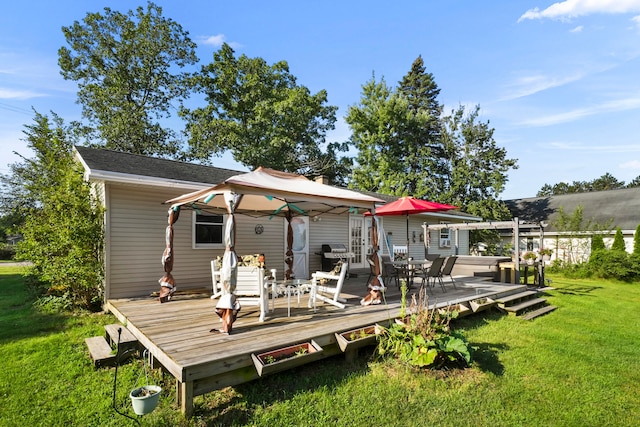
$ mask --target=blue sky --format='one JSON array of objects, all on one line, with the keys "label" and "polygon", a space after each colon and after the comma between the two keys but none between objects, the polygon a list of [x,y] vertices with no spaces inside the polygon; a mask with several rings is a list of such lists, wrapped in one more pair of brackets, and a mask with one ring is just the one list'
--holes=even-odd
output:
[{"label": "blue sky", "polygon": [[[579,180],[592,180],[608,172],[627,183],[640,174],[640,0],[495,1],[457,0],[427,1],[243,1],[158,1],[165,16],[178,22],[198,45],[198,55],[202,64],[209,62],[222,41],[227,41],[240,54],[264,58],[269,64],[283,59],[289,63],[291,73],[313,92],[327,89],[329,104],[339,106],[337,127],[328,140],[345,141],[350,133],[343,120],[349,106],[359,103],[362,85],[374,75],[395,86],[420,54],[441,90],[439,99],[447,112],[460,105],[481,107],[481,121],[489,121],[498,145],[507,149],[508,156],[518,159],[519,169],[511,171],[502,199],[534,196],[543,184]],[[125,12],[147,2],[61,0],[51,1],[5,2],[0,20],[0,173],[8,173],[7,163],[18,161],[12,151],[30,157],[22,140],[24,125],[33,123],[32,107],[41,113],[55,112],[68,122],[80,118],[80,109],[75,103],[76,84],[60,77],[56,52],[65,42],[60,28],[106,7]],[[214,162],[216,166],[245,170],[226,156]]]}]

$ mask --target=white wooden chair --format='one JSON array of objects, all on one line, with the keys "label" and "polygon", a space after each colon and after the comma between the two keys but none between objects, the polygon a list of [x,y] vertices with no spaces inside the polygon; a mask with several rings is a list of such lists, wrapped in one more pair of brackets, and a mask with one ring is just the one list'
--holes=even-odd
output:
[{"label": "white wooden chair", "polygon": [[220,271],[217,267],[217,260],[211,260],[211,268],[212,284],[213,294],[211,295],[211,299],[219,298],[222,294],[222,287],[220,281]]},{"label": "white wooden chair", "polygon": [[[237,266],[237,275],[236,288],[234,294],[241,305],[258,306],[260,311],[259,321],[263,322],[269,307],[268,299],[269,295],[268,283],[265,282],[265,272],[263,268],[251,266]],[[213,299],[222,296],[222,286],[219,280],[219,272],[216,268],[213,260],[211,266],[212,272],[213,288],[214,294],[210,297]]]},{"label": "white wooden chair", "polygon": [[[316,300],[318,299],[333,305],[344,310],[345,307],[346,299],[340,297],[341,290],[344,284],[348,268],[348,262],[343,262],[339,273],[335,274],[331,272],[318,271],[312,274],[312,287],[309,300],[309,306],[316,307]],[[326,284],[322,285],[319,283],[323,279],[332,281],[336,281],[335,285],[330,285]],[[322,295],[322,293],[331,295],[330,296]]]}]

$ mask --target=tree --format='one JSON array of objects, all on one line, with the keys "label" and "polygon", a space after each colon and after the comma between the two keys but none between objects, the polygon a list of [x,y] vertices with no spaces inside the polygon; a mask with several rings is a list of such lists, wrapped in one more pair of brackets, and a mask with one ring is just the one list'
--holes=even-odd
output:
[{"label": "tree", "polygon": [[25,132],[27,145],[36,154],[33,159],[22,158],[24,162],[11,165],[11,175],[3,176],[4,195],[24,219],[24,223],[19,229],[24,239],[18,243],[17,258],[31,261],[30,273],[40,281],[48,294],[62,298],[70,303],[88,307],[101,302],[103,269],[102,256],[103,235],[102,222],[103,211],[92,196],[90,185],[83,180],[83,169],[73,158],[73,145],[69,130],[55,113],[52,118],[36,113],[34,124],[26,126]]},{"label": "tree", "polygon": [[85,133],[102,139],[106,148],[145,155],[161,155],[176,156],[179,150],[179,144],[173,131],[162,126],[160,121],[170,116],[172,102],[183,98],[189,93],[185,73],[175,73],[175,68],[182,68],[197,61],[194,44],[179,24],[162,16],[162,8],[148,2],[146,11],[141,7],[124,14],[105,8],[103,13],[88,13],[82,23],[75,21],[73,25],[62,29],[69,47],[62,47],[58,50],[61,73],[66,80],[78,81],[78,101],[82,106],[82,114],[89,122],[90,126],[83,128]]},{"label": "tree", "polygon": [[[588,253],[587,249],[590,245],[591,253],[597,250],[605,248],[601,232],[610,231],[613,218],[603,224],[599,224],[592,219],[585,219],[582,206],[578,205],[572,213],[565,213],[564,206],[559,206],[557,218],[550,223],[554,226],[559,233],[556,239],[556,248],[563,250],[564,257],[563,262],[570,264],[585,261]],[[591,241],[587,240],[586,237],[591,237]]]},{"label": "tree", "polygon": [[478,122],[480,107],[476,106],[470,113],[466,113],[463,105],[449,115],[443,118],[443,139],[449,171],[443,190],[443,199],[447,202],[461,207],[464,211],[481,216],[487,219],[506,219],[510,217],[509,209],[498,198],[507,181],[507,172],[513,168],[517,168],[517,160],[507,158],[506,149],[498,147],[493,137],[494,129],[489,126],[489,122]]},{"label": "tree", "polygon": [[621,228],[617,226],[613,242],[611,248],[611,250],[618,251],[625,251],[626,253],[626,247],[623,234]]},{"label": "tree", "polygon": [[183,107],[181,114],[187,121],[191,157],[207,162],[212,155],[219,155],[229,149],[237,161],[252,168],[265,166],[280,170],[310,175],[340,175],[340,165],[345,166],[336,159],[336,153],[347,148],[345,144],[330,143],[324,152],[326,132],[334,128],[337,107],[327,105],[327,94],[324,90],[312,95],[308,88],[297,84],[284,60],[269,66],[262,58],[250,58],[245,55],[236,57],[232,48],[226,42],[214,55],[214,62],[205,66],[193,79],[195,90],[204,94],[207,102],[207,106],[190,110]]},{"label": "tree", "polygon": [[509,210],[497,197],[503,191],[509,169],[517,167],[514,159],[507,158],[505,149],[497,147],[493,135],[494,130],[486,123],[478,122],[479,106],[467,115],[463,107],[442,118],[442,108],[437,99],[439,90],[431,74],[426,72],[421,56],[413,64],[409,73],[400,81],[397,89],[390,88],[383,79],[376,81],[375,76],[363,86],[359,105],[351,106],[345,119],[352,129],[351,143],[358,151],[350,185],[356,188],[399,196],[406,195],[454,204],[466,211],[491,219],[507,219],[510,215]]},{"label": "tree", "polygon": [[384,79],[376,81],[375,76],[363,85],[360,104],[350,107],[345,120],[351,126],[352,134],[350,142],[358,151],[356,162],[358,166],[352,173],[350,185],[356,188],[399,196],[406,195],[434,200],[438,199],[447,171],[443,156],[444,152],[442,144],[440,116],[442,108],[437,99],[439,91],[432,74],[426,72],[422,58],[418,57],[414,62],[408,74],[400,81],[397,89],[389,88]]},{"label": "tree", "polygon": [[[626,187],[624,181],[619,181],[609,173],[605,173],[604,175],[591,181],[574,181],[571,183],[562,182],[552,185],[548,184],[544,184],[542,188],[538,192],[536,196],[539,197],[547,197],[555,195],[608,190],[633,187],[638,185],[634,180],[628,185]],[[640,181],[640,176],[636,180]]]},{"label": "tree", "polygon": [[633,254],[636,255],[640,256],[640,224],[639,224],[636,229],[634,236],[634,239]]}]

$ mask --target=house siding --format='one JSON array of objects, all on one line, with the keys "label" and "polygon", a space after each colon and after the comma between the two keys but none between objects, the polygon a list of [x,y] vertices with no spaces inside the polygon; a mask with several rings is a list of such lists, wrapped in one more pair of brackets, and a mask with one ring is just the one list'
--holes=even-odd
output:
[{"label": "house siding", "polygon": [[[147,295],[159,289],[158,280],[163,274],[161,258],[165,245],[165,234],[168,205],[161,204],[166,200],[184,193],[184,189],[161,189],[152,187],[112,184],[108,186],[107,227],[107,246],[109,253],[105,260],[108,273],[106,298],[123,298]],[[179,289],[191,289],[211,286],[210,260],[224,254],[224,249],[193,249],[192,244],[192,210],[184,209],[174,227],[174,267],[172,273]],[[279,276],[285,271],[284,254],[284,218],[279,217],[236,215],[236,251],[239,255],[261,253],[265,255],[267,269],[276,268]],[[348,215],[325,215],[319,222],[309,221],[309,273],[320,270],[322,257],[316,254],[324,243],[348,243]],[[260,234],[254,233],[257,224],[262,225],[264,231]]]}]

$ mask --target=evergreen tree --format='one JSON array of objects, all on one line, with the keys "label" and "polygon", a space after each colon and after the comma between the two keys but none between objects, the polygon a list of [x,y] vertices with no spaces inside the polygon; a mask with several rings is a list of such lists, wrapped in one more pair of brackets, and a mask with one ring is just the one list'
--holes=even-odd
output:
[{"label": "evergreen tree", "polygon": [[638,255],[640,256],[640,224],[639,224],[636,229],[634,236],[634,241],[633,254]]},{"label": "evergreen tree", "polygon": [[626,251],[626,247],[622,231],[620,227],[616,227],[616,231],[612,245],[611,250],[618,251]]}]

